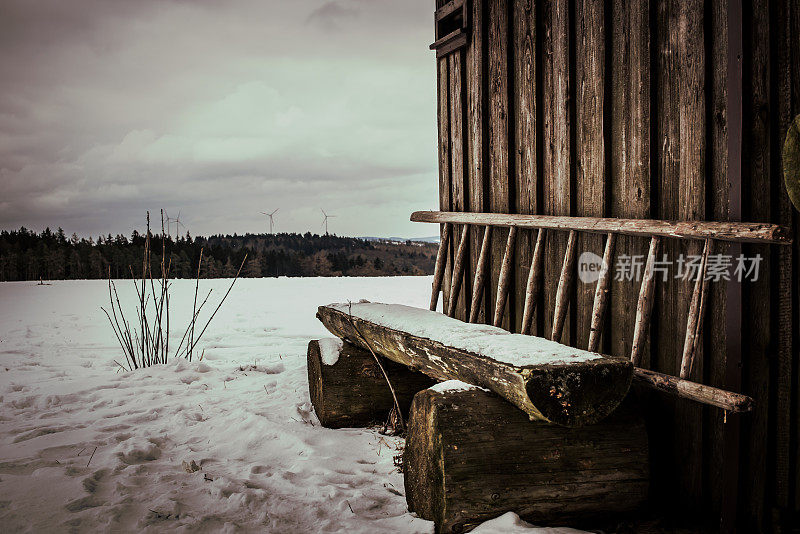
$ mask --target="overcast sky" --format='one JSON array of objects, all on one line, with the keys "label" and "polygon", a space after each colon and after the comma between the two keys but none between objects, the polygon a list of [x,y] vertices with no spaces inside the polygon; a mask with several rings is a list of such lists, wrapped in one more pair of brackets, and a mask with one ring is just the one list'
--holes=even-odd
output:
[{"label": "overcast sky", "polygon": [[145,210],[182,211],[181,219],[192,234],[263,232],[268,226],[260,211],[281,210],[275,215],[276,231],[320,232],[321,207],[338,217],[330,220],[330,231],[341,235],[424,236],[436,234],[434,226],[408,222],[410,211],[437,207],[435,60],[427,46],[433,39],[433,0],[0,0],[0,229],[61,227],[81,235],[128,233],[143,226]]}]

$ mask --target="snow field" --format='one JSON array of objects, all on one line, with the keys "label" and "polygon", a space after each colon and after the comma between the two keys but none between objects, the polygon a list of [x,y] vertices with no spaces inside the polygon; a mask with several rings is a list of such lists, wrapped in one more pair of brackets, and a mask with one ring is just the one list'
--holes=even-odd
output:
[{"label": "snow field", "polygon": [[[319,304],[364,299],[426,307],[432,277],[376,278],[240,279],[198,345],[205,351],[202,361],[178,360],[127,374],[112,360],[125,360],[101,307],[109,302],[104,281],[62,281],[42,286],[31,283],[0,283],[0,523],[5,531],[40,532],[369,532],[433,532],[433,524],[407,512],[402,477],[392,462],[403,442],[368,429],[331,430],[320,427],[309,402],[305,353],[308,340],[331,336],[314,317]],[[191,311],[195,282],[177,279],[172,286],[171,344],[177,345]],[[481,532],[502,532],[510,528],[537,531],[510,514],[483,524]],[[204,318],[224,294],[230,280],[202,280],[201,291],[214,288]],[[121,301],[133,304],[136,296],[130,281],[117,281]]]}]

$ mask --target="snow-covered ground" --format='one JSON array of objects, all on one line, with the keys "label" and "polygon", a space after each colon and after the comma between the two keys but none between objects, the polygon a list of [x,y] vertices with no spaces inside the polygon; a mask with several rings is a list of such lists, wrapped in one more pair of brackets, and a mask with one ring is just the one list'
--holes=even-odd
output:
[{"label": "snow-covered ground", "polygon": [[[433,532],[433,524],[407,512],[402,477],[392,461],[403,441],[366,429],[331,430],[320,427],[309,402],[306,365],[307,341],[329,335],[314,316],[317,305],[359,299],[426,307],[431,277],[399,277],[391,278],[292,278],[239,280],[198,346],[205,350],[202,361],[178,360],[127,374],[113,360],[125,359],[100,307],[109,303],[105,281],[63,281],[41,286],[34,283],[0,283],[0,523],[4,531],[287,532]],[[172,284],[172,343],[179,341],[194,295],[194,281],[180,280]],[[480,532],[551,532],[555,529],[532,529],[511,513],[481,526]],[[230,280],[203,280],[200,288],[214,288],[210,300],[214,305],[226,290]],[[119,281],[120,300],[133,303],[135,295],[130,281]],[[200,470],[186,469],[194,461]]]}]

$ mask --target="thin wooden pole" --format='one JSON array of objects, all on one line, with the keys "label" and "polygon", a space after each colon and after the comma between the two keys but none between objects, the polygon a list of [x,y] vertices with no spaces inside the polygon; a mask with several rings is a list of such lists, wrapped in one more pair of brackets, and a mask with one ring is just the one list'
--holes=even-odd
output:
[{"label": "thin wooden pole", "polygon": [[525,301],[521,329],[521,333],[526,335],[530,334],[534,310],[541,291],[541,277],[544,247],[545,230],[541,228],[538,232],[533,254],[532,262],[527,281]]},{"label": "thin wooden pole", "polygon": [[454,317],[462,282],[464,275],[464,263],[469,225],[464,224],[462,228],[462,231],[456,255],[455,264],[452,276],[452,281],[450,295],[449,308],[447,313],[450,317]]},{"label": "thin wooden pole", "polygon": [[707,294],[708,282],[706,278],[708,259],[713,240],[708,239],[705,243],[700,267],[697,280],[695,282],[687,323],[687,328],[683,352],[680,374],[681,379],[688,379],[692,370],[695,358],[697,348],[700,338],[700,332],[702,325]]},{"label": "thin wooden pole", "polygon": [[430,306],[430,311],[435,311],[438,303],[438,299],[444,274],[446,258],[446,252],[449,242],[451,223],[444,223],[442,231],[442,235],[437,253],[436,263],[435,267]]},{"label": "thin wooden pole", "polygon": [[669,375],[635,367],[634,372],[634,379],[650,388],[669,393],[691,400],[723,409],[732,412],[738,413],[751,411],[753,404],[753,399],[741,394],[693,382]]},{"label": "thin wooden pole", "polygon": [[574,277],[576,241],[577,233],[575,230],[571,230],[568,238],[566,250],[556,293],[556,301],[554,313],[552,334],[551,339],[558,342],[561,338],[568,308],[569,302],[569,293]]},{"label": "thin wooden pole", "polygon": [[506,247],[499,276],[496,305],[493,324],[498,327],[501,326],[505,309],[511,277],[511,266],[513,258],[515,240],[517,229],[512,226],[509,231]]},{"label": "thin wooden pole", "polygon": [[491,238],[492,226],[486,226],[479,256],[473,288],[469,322],[475,323],[477,320],[480,309],[480,304],[486,276],[486,269],[488,261],[488,255]]},{"label": "thin wooden pole", "polygon": [[661,238],[658,236],[652,236],[647,261],[638,299],[631,355],[631,360],[635,367],[639,365],[641,358],[641,354],[647,337],[654,299],[653,298],[655,283],[655,278],[653,275],[654,264],[659,248]]},{"label": "thin wooden pole", "polygon": [[598,279],[594,298],[589,337],[588,344],[588,350],[593,352],[597,350],[608,300],[608,296],[612,270],[611,265],[613,258],[616,236],[614,233],[608,233],[600,275]]},{"label": "thin wooden pole", "polygon": [[428,211],[418,211],[411,214],[411,221],[416,222],[488,225],[506,227],[516,226],[520,229],[541,228],[556,230],[570,230],[606,234],[610,232],[627,235],[650,237],[654,236],[703,240],[709,238],[722,241],[787,244],[792,244],[792,236],[789,227],[769,223],[720,221],[673,221],[642,219],[627,219],[546,215]]}]

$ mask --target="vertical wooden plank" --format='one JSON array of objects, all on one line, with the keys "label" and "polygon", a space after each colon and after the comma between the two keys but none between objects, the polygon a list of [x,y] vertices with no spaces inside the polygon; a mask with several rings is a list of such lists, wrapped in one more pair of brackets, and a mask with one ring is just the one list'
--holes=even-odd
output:
[{"label": "vertical wooden plank", "polygon": [[[727,167],[729,191],[728,211],[730,220],[741,220],[743,215],[743,194],[742,157],[744,122],[744,88],[743,79],[744,31],[743,0],[729,0],[728,5],[729,32],[728,37],[728,76],[727,91],[728,129],[728,162]],[[733,418],[724,424],[723,475],[721,531],[730,532],[737,530],[739,509],[738,503],[740,471],[739,452],[741,439],[739,418]],[[736,391],[741,389],[743,303],[742,283],[731,281],[726,284],[726,348],[725,381],[726,388]],[[742,248],[739,244],[731,244],[728,249],[733,256],[740,256]]]},{"label": "vertical wooden plank", "polygon": [[[711,3],[710,18],[710,60],[711,64],[710,95],[710,116],[708,125],[709,143],[708,157],[709,175],[710,218],[714,220],[728,220],[729,216],[727,128],[727,108],[728,0],[715,0]],[[725,389],[726,364],[726,289],[724,284],[710,284],[705,333],[705,384]],[[723,481],[724,427],[727,419],[723,411],[707,407],[704,411],[704,492],[707,496],[707,507],[714,517],[720,517],[721,510]],[[717,241],[714,246],[718,252],[724,254],[730,253],[728,245]]]},{"label": "vertical wooden plank", "polygon": [[[468,198],[469,212],[485,212],[488,208],[485,192],[488,188],[487,141],[487,114],[486,110],[487,92],[485,87],[487,67],[485,53],[486,37],[485,0],[472,0],[468,5],[471,23],[469,44],[466,51],[467,131],[467,142],[468,152],[466,160],[469,193]],[[484,229],[474,224],[471,229],[470,238],[470,272],[476,273]],[[488,292],[483,292],[483,305],[479,306],[479,314],[474,322],[485,322],[485,312],[488,300]]]},{"label": "vertical wooden plank", "polygon": [[[794,433],[794,450],[792,451],[794,463],[794,500],[793,509],[795,513],[800,513],[800,239],[795,239],[794,244],[793,274],[794,284],[794,328],[795,336],[793,341],[795,358],[793,371],[794,375],[794,392],[795,404],[793,409]],[[793,44],[791,48],[792,92],[792,117],[800,116],[800,45],[800,6],[793,4],[791,8],[791,36],[790,40]],[[794,236],[800,236],[800,215],[795,211],[793,219]]]},{"label": "vertical wooden plank", "polygon": [[[509,75],[508,54],[509,32],[509,0],[495,0],[489,3],[488,38],[489,140],[489,212],[506,213],[510,212],[511,182],[509,162]],[[492,240],[490,254],[490,306],[487,310],[494,310],[497,297],[498,280],[508,232],[506,228],[495,228],[492,233]],[[510,324],[508,311],[505,312],[502,327],[508,329]],[[492,319],[492,314],[487,311],[487,321]]]},{"label": "vertical wooden plank", "polygon": [[[776,294],[777,298],[777,328],[776,425],[776,490],[778,505],[788,510],[790,501],[790,486],[794,485],[790,474],[791,418],[792,340],[792,251],[790,247],[778,247],[777,254],[778,265]],[[778,200],[773,219],[784,225],[792,226],[792,208],[782,175],[781,154],[782,140],[791,123],[791,73],[790,52],[793,44],[790,38],[791,13],[789,8],[790,0],[780,0],[771,4],[774,11],[771,21],[776,27],[772,31],[775,41],[773,60],[776,64],[774,79],[777,101],[772,104],[777,113],[772,123],[773,137],[778,141],[774,151],[772,183],[776,185]]]},{"label": "vertical wooden plank", "polygon": [[[611,36],[612,57],[610,69],[612,80],[612,90],[609,122],[611,128],[610,215],[619,218],[651,218],[650,158],[651,90],[650,77],[650,9],[648,0],[614,0],[612,7]],[[610,327],[609,353],[627,357],[631,353],[632,339],[639,285],[636,280],[618,280],[614,275],[611,288],[610,314],[615,319]],[[647,251],[646,240],[619,235],[617,246],[617,258],[644,257]],[[649,346],[644,350],[643,367],[650,367]]]},{"label": "vertical wooden plank", "polygon": [[[450,141],[449,116],[449,74],[448,61],[445,57],[437,60],[437,99],[438,133],[439,177],[439,197],[440,211],[450,211],[451,204]],[[452,246],[450,245],[445,249],[446,257],[445,268],[443,280],[442,309],[447,311],[449,302],[449,289],[451,285],[452,257]]]},{"label": "vertical wooden plank", "polygon": [[[452,193],[451,206],[451,211],[465,211],[467,207],[468,186],[464,161],[465,144],[464,133],[464,91],[462,63],[463,57],[463,51],[458,50],[448,55],[449,79],[449,113]],[[452,288],[457,289],[459,293],[450,295],[455,308],[449,314],[461,320],[467,320],[470,299],[469,294],[471,278],[471,269],[465,269],[463,283],[453,284]],[[462,228],[457,226],[454,229],[454,236],[460,236]],[[454,238],[452,248],[454,255],[459,242]]]},{"label": "vertical wooden plank", "polygon": [[[530,214],[537,214],[537,158],[536,149],[537,143],[536,120],[536,25],[534,0],[513,0],[512,9],[513,27],[514,95],[514,158],[516,202],[514,208],[515,213]],[[514,332],[521,332],[525,301],[521,297],[527,282],[528,274],[531,267],[535,233],[530,230],[520,230],[517,236],[514,276],[517,296],[515,310]]]},{"label": "vertical wooden plank", "polygon": [[[705,218],[705,82],[704,1],[659,0],[658,9],[658,127],[659,170],[657,179],[658,213],[661,218],[683,220],[701,220]],[[702,408],[694,402],[675,401],[673,444],[670,463],[676,467],[677,482],[676,495],[689,513],[700,511],[702,492]],[[656,328],[658,343],[654,344],[657,370],[672,375],[678,375],[692,286],[691,281],[669,277],[660,285]],[[664,243],[663,251],[669,261],[676,262],[680,256],[700,254],[700,244],[684,240],[669,240]],[[698,353],[695,372],[702,376],[702,356]]]},{"label": "vertical wooden plank", "polygon": [[[770,398],[771,336],[772,322],[770,289],[772,280],[769,267],[771,250],[768,245],[747,245],[740,248],[744,255],[750,257],[761,253],[764,258],[757,281],[743,284],[741,297],[743,305],[742,316],[748,318],[742,322],[742,391],[754,399],[754,408],[750,417],[742,419],[741,426],[743,437],[741,455],[742,460],[741,499],[748,528],[763,530],[768,513],[765,504],[774,487],[770,482],[767,440],[770,424]],[[770,87],[769,6],[765,0],[757,0],[749,4],[744,14],[744,54],[748,59],[743,65],[744,100],[743,104],[741,217],[761,223],[770,220],[772,203],[770,191],[771,155],[769,104]]]},{"label": "vertical wooden plank", "polygon": [[[570,43],[568,2],[545,2],[542,8],[542,85],[544,93],[542,97],[543,129],[543,213],[553,215],[570,215],[570,176],[569,49]],[[566,232],[550,232],[546,244],[543,292],[544,296],[544,330],[548,335],[552,332],[556,290],[560,274],[561,260],[565,254],[567,236]],[[568,320],[564,328],[566,339],[570,338],[569,330],[571,326]]]},{"label": "vertical wooden plank", "polygon": [[[601,0],[586,0],[575,3],[576,12],[575,43],[576,73],[576,127],[575,165],[576,215],[601,217],[605,215],[606,198],[605,145],[604,135],[605,121],[604,113],[606,72],[605,67],[606,44],[605,23],[605,2]],[[576,283],[576,346],[584,349],[588,346],[595,289],[596,284],[583,282],[580,277]],[[602,235],[581,233],[577,249],[582,253],[591,252],[599,256],[603,254]]]}]

